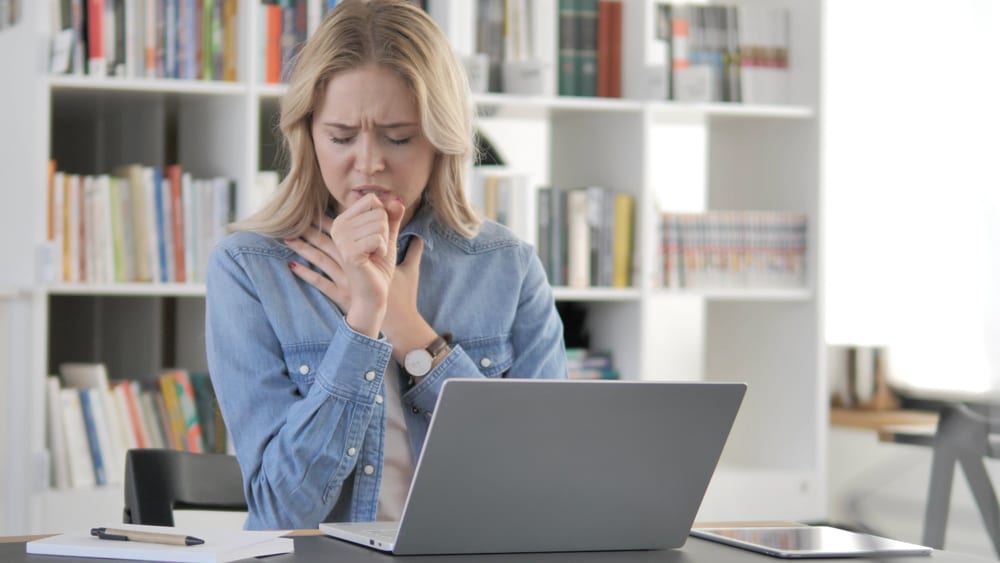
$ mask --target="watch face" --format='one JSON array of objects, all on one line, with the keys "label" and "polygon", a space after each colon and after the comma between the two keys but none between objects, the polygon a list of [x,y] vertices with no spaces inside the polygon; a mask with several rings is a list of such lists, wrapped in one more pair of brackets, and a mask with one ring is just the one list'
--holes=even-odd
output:
[{"label": "watch face", "polygon": [[424,349],[418,349],[408,352],[404,359],[404,368],[410,375],[419,377],[427,374],[431,369],[433,357]]}]

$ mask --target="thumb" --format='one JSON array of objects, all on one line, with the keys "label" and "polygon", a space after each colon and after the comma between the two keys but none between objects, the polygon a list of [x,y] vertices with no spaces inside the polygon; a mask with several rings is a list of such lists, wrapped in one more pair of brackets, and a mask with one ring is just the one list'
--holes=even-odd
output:
[{"label": "thumb", "polygon": [[388,201],[384,204],[388,219],[389,235],[390,244],[394,245],[397,241],[402,219],[405,213],[405,207],[401,199],[397,198]]},{"label": "thumb", "polygon": [[418,273],[424,247],[424,241],[420,238],[416,236],[412,236],[406,252],[406,255],[399,267],[404,270]]}]

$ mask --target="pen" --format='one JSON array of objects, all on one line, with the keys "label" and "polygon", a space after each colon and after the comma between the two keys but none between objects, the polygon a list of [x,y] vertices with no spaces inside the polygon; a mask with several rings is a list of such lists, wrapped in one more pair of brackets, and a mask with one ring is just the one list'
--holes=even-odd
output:
[{"label": "pen", "polygon": [[131,541],[173,545],[188,546],[204,544],[204,540],[196,537],[175,534],[118,529],[100,527],[91,529],[91,535],[105,540]]}]

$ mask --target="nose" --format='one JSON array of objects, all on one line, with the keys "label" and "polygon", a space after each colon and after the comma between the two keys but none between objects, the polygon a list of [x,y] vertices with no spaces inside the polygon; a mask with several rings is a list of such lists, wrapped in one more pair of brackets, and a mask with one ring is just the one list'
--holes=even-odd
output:
[{"label": "nose", "polygon": [[367,176],[372,176],[384,170],[385,164],[381,148],[378,144],[375,133],[361,134],[358,145],[359,152],[356,159],[355,166],[356,170],[360,173]]}]

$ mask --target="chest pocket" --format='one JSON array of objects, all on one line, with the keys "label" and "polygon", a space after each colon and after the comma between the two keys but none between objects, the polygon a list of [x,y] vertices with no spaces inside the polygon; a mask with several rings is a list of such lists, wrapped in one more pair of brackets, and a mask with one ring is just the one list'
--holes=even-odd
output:
[{"label": "chest pocket", "polygon": [[457,342],[479,369],[483,375],[490,378],[505,377],[512,364],[513,358],[513,348],[510,341],[509,335],[501,335],[501,336],[464,340]]},{"label": "chest pocket", "polygon": [[327,349],[327,344],[303,344],[284,347],[284,354],[287,373],[292,382],[296,384],[299,393],[302,397],[308,393],[315,379],[315,373]]}]

